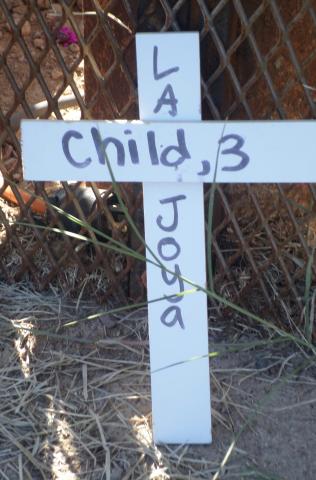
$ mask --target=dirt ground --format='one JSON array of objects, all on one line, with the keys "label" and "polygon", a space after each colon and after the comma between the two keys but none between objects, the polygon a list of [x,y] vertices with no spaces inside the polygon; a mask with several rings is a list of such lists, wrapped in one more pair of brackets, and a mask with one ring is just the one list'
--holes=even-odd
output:
[{"label": "dirt ground", "polygon": [[[152,442],[149,358],[146,309],[115,316],[108,315],[92,302],[71,302],[52,291],[43,295],[36,292],[28,285],[10,286],[0,283],[1,312],[0,317],[0,479],[36,479],[73,480],[81,478],[89,480],[166,479],[209,479],[314,480],[316,471],[316,377],[315,356],[279,337],[267,339],[267,333],[245,325],[244,319],[236,318],[232,321],[216,321],[211,311],[209,328],[212,401],[213,444],[206,446],[173,445],[157,446]],[[100,314],[99,319],[90,319],[94,314]]]}]

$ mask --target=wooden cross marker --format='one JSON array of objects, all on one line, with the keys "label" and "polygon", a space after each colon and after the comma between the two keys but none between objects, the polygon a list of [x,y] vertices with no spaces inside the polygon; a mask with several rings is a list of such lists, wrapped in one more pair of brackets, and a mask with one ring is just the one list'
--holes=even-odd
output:
[{"label": "wooden cross marker", "polygon": [[[25,120],[22,124],[22,140],[24,175],[25,180],[44,181],[76,180],[83,181],[112,181],[105,157],[105,151],[117,182],[143,182],[146,241],[153,253],[170,272],[147,263],[148,300],[168,296],[165,300],[149,304],[149,327],[154,441],[158,443],[211,443],[210,385],[208,356],[207,299],[203,291],[175,295],[192,289],[192,285],[182,280],[179,275],[202,287],[206,286],[203,193],[203,183],[212,183],[216,172],[216,183],[316,182],[316,125],[314,121],[200,122],[199,33],[138,34],[136,38],[140,115],[143,122],[80,121],[76,122]],[[151,253],[147,252],[148,259],[152,259]]]}]

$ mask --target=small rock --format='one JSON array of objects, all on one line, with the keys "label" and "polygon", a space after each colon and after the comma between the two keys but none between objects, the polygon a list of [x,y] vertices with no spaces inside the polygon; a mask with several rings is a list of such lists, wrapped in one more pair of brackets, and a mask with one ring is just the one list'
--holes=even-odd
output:
[{"label": "small rock", "polygon": [[63,72],[58,68],[54,68],[51,72],[51,77],[53,80],[57,80],[63,77]]},{"label": "small rock", "polygon": [[278,69],[278,70],[282,68],[284,61],[283,63],[283,59],[282,57],[278,57],[274,63],[276,69]]},{"label": "small rock", "polygon": [[22,27],[21,30],[21,34],[22,32],[23,37],[26,37],[30,35],[31,33],[31,25],[29,21],[25,21],[25,22]]},{"label": "small rock", "polygon": [[37,49],[44,50],[46,46],[46,44],[45,39],[40,37],[41,38],[35,38],[33,39],[33,43],[34,47],[39,48]]}]

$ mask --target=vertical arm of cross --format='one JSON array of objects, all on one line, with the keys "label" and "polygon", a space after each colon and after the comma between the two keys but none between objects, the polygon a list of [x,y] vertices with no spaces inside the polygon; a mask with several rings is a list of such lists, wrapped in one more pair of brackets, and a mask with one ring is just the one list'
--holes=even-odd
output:
[{"label": "vertical arm of cross", "polygon": [[[149,263],[147,268],[148,300],[165,299],[149,304],[149,326],[154,439],[158,443],[209,443],[211,439],[211,428],[206,295],[200,291],[190,292],[193,284],[206,285],[204,231],[203,192],[202,182],[212,182],[216,171],[216,183],[299,183],[316,182],[316,121],[200,122],[199,34],[189,33],[165,33],[160,34],[138,34],[137,39],[137,55],[140,113],[142,120],[154,120],[147,124],[86,121],[82,122],[42,121],[24,120],[22,124],[23,173],[25,180],[42,181],[80,180],[85,181],[111,181],[114,177],[118,181],[144,181],[144,206],[146,242],[167,271]],[[218,143],[222,147],[218,156]]]},{"label": "vertical arm of cross", "polygon": [[[157,183],[153,182],[143,184],[144,200],[145,232],[146,242],[169,272],[147,263],[147,288],[149,300],[180,293],[184,295],[149,304],[149,326],[150,350],[153,429],[155,443],[211,443],[210,386],[208,352],[207,306],[206,294],[192,291],[192,286],[181,279],[182,276],[199,285],[206,286],[205,259],[203,183]],[[138,34],[136,38],[140,119],[150,121],[201,121],[200,103],[199,33],[164,33],[160,34]],[[185,154],[179,140],[175,138],[175,154]]]}]

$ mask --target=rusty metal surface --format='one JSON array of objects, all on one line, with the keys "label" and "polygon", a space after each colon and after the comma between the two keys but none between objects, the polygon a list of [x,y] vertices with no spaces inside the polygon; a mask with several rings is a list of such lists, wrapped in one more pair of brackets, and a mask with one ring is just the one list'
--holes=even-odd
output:
[{"label": "rusty metal surface", "polygon": [[[0,126],[1,172],[12,184],[19,208],[1,199],[0,218],[1,225],[0,276],[8,282],[27,277],[43,288],[53,285],[71,292],[84,290],[102,299],[110,295],[129,296],[129,276],[137,269],[132,281],[134,292],[142,293],[141,273],[144,266],[138,267],[130,260],[98,246],[89,249],[73,238],[63,237],[44,229],[21,226],[16,222],[22,219],[31,225],[62,226],[61,220],[50,206],[44,218],[38,219],[32,210],[35,197],[31,197],[25,205],[20,190],[24,188],[48,200],[56,190],[65,192],[62,207],[70,205],[75,215],[85,221],[95,221],[113,237],[141,251],[142,247],[131,234],[124,220],[118,217],[106,200],[111,196],[111,186],[103,184],[89,185],[97,201],[88,216],[81,207],[78,198],[81,185],[24,184],[21,176],[19,118],[71,118],[72,113],[64,108],[61,100],[65,94],[72,94],[77,118],[134,118],[138,116],[134,34],[138,31],[181,31],[196,30],[200,31],[202,107],[203,119],[297,119],[316,118],[316,22],[315,1],[301,0],[91,0],[50,2],[43,0],[0,0]],[[216,291],[259,313],[271,312],[278,318],[301,314],[303,303],[307,262],[316,247],[316,198],[314,185],[226,185],[218,188],[212,245]],[[122,192],[130,213],[139,220],[141,209],[141,189],[122,185]],[[60,28],[66,25],[76,33],[78,43],[74,46],[63,46],[58,38]],[[47,100],[47,106],[36,109],[33,104]],[[315,284],[316,268],[314,263],[312,269]],[[81,68],[81,84],[77,80]]]}]

